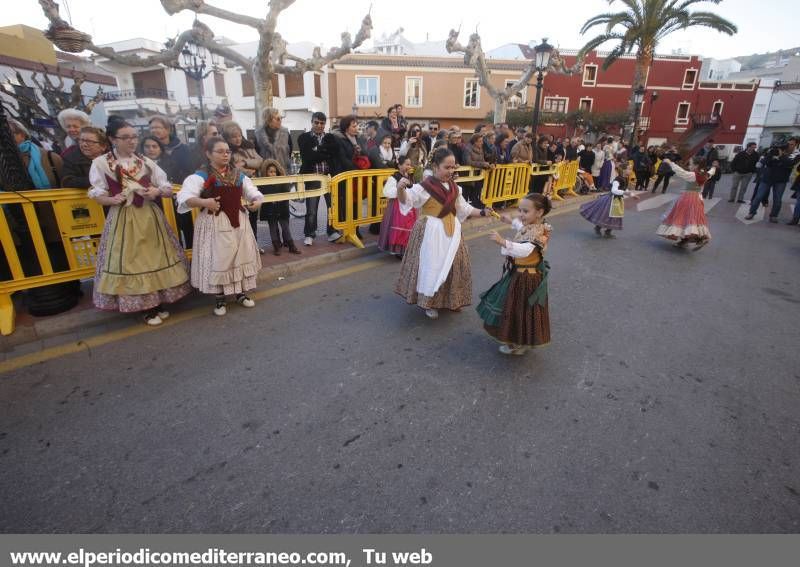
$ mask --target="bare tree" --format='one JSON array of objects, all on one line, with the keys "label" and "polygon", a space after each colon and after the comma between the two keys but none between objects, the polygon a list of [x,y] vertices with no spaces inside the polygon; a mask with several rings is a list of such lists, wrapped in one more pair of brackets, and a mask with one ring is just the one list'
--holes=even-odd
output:
[{"label": "bare tree", "polygon": [[[446,44],[447,53],[464,52],[464,63],[474,68],[478,76],[479,85],[485,88],[494,102],[494,119],[496,123],[505,121],[508,100],[526,87],[536,71],[535,59],[531,61],[519,79],[512,84],[502,89],[495,87],[490,80],[491,71],[487,64],[485,54],[481,45],[481,38],[477,32],[471,35],[468,44],[464,46],[458,42],[459,31],[451,29]],[[583,57],[579,58],[572,67],[566,67],[565,61],[556,48],[551,56],[547,72],[570,75],[581,72],[583,67]]]},{"label": "bare tree", "polygon": [[295,0],[269,0],[269,11],[264,19],[233,12],[207,4],[204,0],[161,0],[162,7],[170,16],[187,9],[198,15],[206,15],[254,28],[259,34],[259,44],[255,58],[249,58],[217,42],[211,29],[206,25],[196,20],[191,30],[184,31],[159,54],[146,57],[118,54],[113,49],[101,47],[93,44],[90,36],[73,28],[59,16],[58,6],[54,0],[38,0],[51,25],[45,34],[60,48],[73,51],[88,50],[117,62],[131,66],[146,67],[162,64],[172,67],[176,64],[186,43],[191,42],[223,57],[251,71],[254,78],[256,121],[260,126],[262,109],[271,105],[273,96],[271,78],[274,73],[289,74],[300,74],[310,71],[319,71],[324,66],[340,58],[359,46],[369,37],[373,26],[369,12],[364,18],[354,40],[348,32],[341,33],[341,45],[331,49],[323,56],[320,48],[315,48],[311,58],[303,59],[287,52],[287,43],[276,30],[278,17],[283,11],[293,4]]},{"label": "bare tree", "polygon": [[[13,100],[16,106],[9,104],[7,110],[13,117],[23,123],[30,130],[39,134],[42,138],[57,140],[63,144],[66,134],[58,122],[51,119],[66,108],[74,108],[90,114],[96,104],[102,100],[103,91],[101,86],[91,99],[86,100],[82,92],[82,86],[86,79],[86,74],[76,72],[73,76],[73,84],[68,93],[65,89],[64,77],[58,68],[54,77],[43,64],[41,74],[37,71],[31,74],[30,85],[17,70],[13,81],[8,75],[0,86],[0,92]],[[52,127],[43,125],[46,120],[53,123]]]}]

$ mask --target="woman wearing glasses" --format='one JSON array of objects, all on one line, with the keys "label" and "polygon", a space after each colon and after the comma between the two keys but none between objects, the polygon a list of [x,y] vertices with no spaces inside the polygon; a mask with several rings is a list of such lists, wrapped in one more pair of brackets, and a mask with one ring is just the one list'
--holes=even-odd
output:
[{"label": "woman wearing glasses", "polygon": [[191,270],[191,283],[203,293],[215,295],[214,315],[223,316],[227,314],[226,295],[235,295],[236,302],[243,307],[252,308],[256,304],[246,293],[256,287],[258,274],[262,265],[255,237],[249,226],[247,210],[254,212],[259,209],[263,196],[245,173],[231,165],[231,151],[227,142],[222,137],[210,138],[206,146],[207,164],[185,180],[177,196],[178,212],[182,213],[189,212],[192,207],[200,209],[195,222],[193,258]]},{"label": "woman wearing glasses", "polygon": [[111,151],[94,159],[89,174],[91,186],[88,196],[109,209],[97,255],[93,300],[98,309],[125,312],[144,312],[144,321],[151,326],[160,325],[169,314],[162,305],[175,302],[190,293],[188,266],[183,250],[156,202],[158,198],[171,196],[172,188],[164,171],[150,159],[134,153],[138,140],[137,130],[118,116],[110,116],[106,131],[113,146]]},{"label": "woman wearing glasses", "polygon": [[86,126],[80,129],[78,140],[78,152],[69,152],[63,158],[63,167],[62,184],[64,188],[88,189],[91,185],[89,179],[89,173],[93,160],[104,154],[108,151],[108,140],[104,131],[100,128]]}]

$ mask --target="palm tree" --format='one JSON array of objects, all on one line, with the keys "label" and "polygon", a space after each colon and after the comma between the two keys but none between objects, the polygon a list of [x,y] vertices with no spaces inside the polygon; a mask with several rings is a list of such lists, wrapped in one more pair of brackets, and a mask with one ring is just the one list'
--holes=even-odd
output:
[{"label": "palm tree", "polygon": [[[644,85],[647,70],[652,63],[658,43],[670,33],[692,27],[707,27],[732,36],[738,31],[735,24],[713,13],[705,11],[690,11],[688,7],[701,2],[710,2],[717,5],[723,0],[618,0],[627,7],[625,11],[604,13],[593,17],[586,21],[581,29],[581,35],[597,25],[605,25],[605,31],[587,42],[580,51],[579,57],[583,57],[589,52],[610,40],[617,43],[606,57],[602,67],[605,70],[621,56],[636,50],[636,64],[632,92],[637,88]],[[633,95],[628,109],[633,114]],[[616,0],[607,0],[611,4]]]}]

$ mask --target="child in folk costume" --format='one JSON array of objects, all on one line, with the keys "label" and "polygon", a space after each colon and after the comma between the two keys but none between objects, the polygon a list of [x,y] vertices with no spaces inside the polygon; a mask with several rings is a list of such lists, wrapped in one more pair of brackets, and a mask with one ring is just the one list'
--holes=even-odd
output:
[{"label": "child in folk costume", "polygon": [[638,195],[627,190],[629,182],[629,165],[619,164],[616,169],[621,173],[612,181],[611,191],[590,202],[583,204],[580,208],[580,214],[588,221],[595,225],[594,229],[597,235],[601,236],[601,230],[605,228],[604,237],[613,238],[612,230],[622,230],[623,226],[624,207],[624,197],[629,196],[639,199]]},{"label": "child in folk costume", "polygon": [[417,218],[416,210],[412,209],[406,215],[401,212],[397,198],[398,186],[411,187],[413,182],[410,176],[413,160],[407,155],[399,158],[399,170],[388,179],[383,188],[383,197],[388,199],[380,229],[380,233],[378,241],[378,248],[400,257],[404,254],[412,229]]},{"label": "child in folk costume", "polygon": [[177,197],[179,213],[187,212],[192,208],[201,208],[195,223],[193,256],[191,270],[191,283],[203,293],[216,295],[214,314],[223,317],[227,312],[225,296],[235,294],[237,303],[245,307],[255,307],[255,302],[245,294],[256,287],[258,273],[262,267],[257,243],[248,222],[248,216],[243,205],[250,211],[257,211],[263,199],[262,195],[247,176],[240,170],[230,165],[231,153],[227,143],[221,138],[215,137],[208,140],[205,148],[208,164],[186,179]]},{"label": "child in folk costume", "polygon": [[687,182],[686,190],[681,194],[664,216],[663,220],[657,230],[658,235],[676,242],[675,246],[682,248],[689,242],[695,243],[694,250],[698,250],[704,246],[710,241],[711,237],[705,213],[701,192],[707,181],[716,174],[716,170],[713,166],[709,171],[704,170],[706,163],[705,158],[693,158],[688,172],[670,160],[665,158],[662,163],[667,164],[677,176]]},{"label": "child in folk costume", "polygon": [[407,189],[404,184],[398,185],[398,198],[401,213],[407,214],[413,209],[420,211],[408,242],[395,291],[409,303],[418,305],[430,319],[437,319],[441,308],[457,311],[471,303],[472,291],[471,268],[468,250],[462,238],[461,223],[469,217],[485,216],[491,209],[477,209],[468,204],[462,196],[462,190],[453,179],[456,167],[455,157],[450,149],[443,147],[435,150],[431,157],[432,175]]},{"label": "child in folk costume", "polygon": [[553,228],[542,220],[551,209],[550,199],[542,195],[531,193],[519,202],[519,217],[513,221],[504,215],[501,219],[518,231],[512,240],[507,240],[494,231],[489,238],[501,247],[501,252],[506,258],[503,277],[481,296],[481,301],[477,309],[484,322],[484,328],[492,336],[502,343],[499,349],[502,354],[523,355],[530,346],[541,346],[550,342],[549,310],[547,296],[548,263],[543,259]]},{"label": "child in folk costume", "polygon": [[160,325],[169,315],[162,305],[177,301],[191,292],[188,263],[183,250],[155,200],[172,195],[172,187],[164,171],[150,159],[134,153],[138,137],[136,129],[117,117],[111,117],[107,127],[108,136],[114,147],[112,151],[93,160],[89,174],[91,186],[88,196],[109,209],[98,250],[93,297],[94,304],[98,309],[125,312],[144,312],[145,323],[152,326]]}]

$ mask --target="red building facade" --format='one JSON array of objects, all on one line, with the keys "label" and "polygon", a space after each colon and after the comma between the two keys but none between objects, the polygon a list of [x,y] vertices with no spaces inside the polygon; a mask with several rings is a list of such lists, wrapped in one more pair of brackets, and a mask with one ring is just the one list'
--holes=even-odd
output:
[{"label": "red building facade", "polygon": [[[640,140],[648,144],[657,144],[665,141],[695,147],[711,137],[716,144],[737,145],[743,142],[758,86],[758,81],[705,81],[700,77],[701,59],[695,56],[673,55],[657,55],[647,74],[645,86],[646,90],[639,123]],[[581,109],[591,112],[626,111],[630,100],[636,60],[632,55],[617,59],[606,71],[602,67],[604,58],[602,53],[592,52],[586,57],[583,73],[570,76],[550,73],[544,76],[541,107],[542,111],[565,112]],[[576,64],[576,52],[562,52],[567,67]],[[534,53],[526,46],[520,46],[525,56],[532,57]],[[544,125],[539,131],[555,133],[552,125]],[[563,127],[554,129],[561,135],[566,135]]]}]

